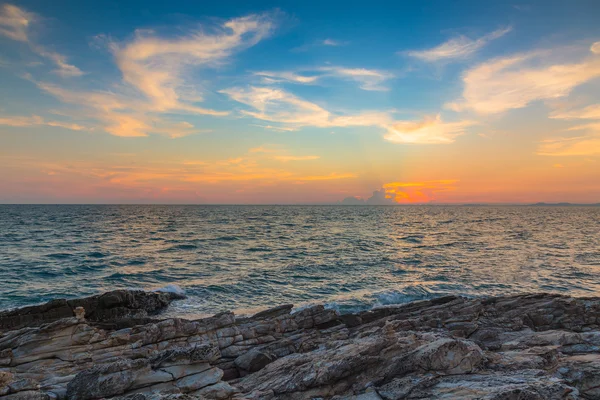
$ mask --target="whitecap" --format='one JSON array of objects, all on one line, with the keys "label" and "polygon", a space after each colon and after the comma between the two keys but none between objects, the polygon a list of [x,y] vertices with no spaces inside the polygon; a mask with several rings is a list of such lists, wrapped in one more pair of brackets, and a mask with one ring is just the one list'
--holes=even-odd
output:
[{"label": "whitecap", "polygon": [[186,297],[184,289],[183,289],[179,286],[175,284],[167,284],[166,286],[159,288],[153,290],[153,291],[158,292],[162,292],[175,294],[176,296],[180,298],[184,298]]}]

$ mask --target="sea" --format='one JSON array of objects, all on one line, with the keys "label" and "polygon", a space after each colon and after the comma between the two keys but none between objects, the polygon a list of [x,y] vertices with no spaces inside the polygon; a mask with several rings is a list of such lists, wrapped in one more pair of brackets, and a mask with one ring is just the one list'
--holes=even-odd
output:
[{"label": "sea", "polygon": [[118,288],[183,291],[188,298],[173,303],[166,314],[192,318],[205,316],[228,310],[244,315],[281,304],[293,303],[297,308],[319,303],[344,313],[452,294],[468,296],[488,296],[530,292],[547,292],[578,296],[600,296],[600,207],[568,206],[256,206],[161,205],[0,205],[0,310],[41,303],[56,298],[73,298],[97,294]]}]

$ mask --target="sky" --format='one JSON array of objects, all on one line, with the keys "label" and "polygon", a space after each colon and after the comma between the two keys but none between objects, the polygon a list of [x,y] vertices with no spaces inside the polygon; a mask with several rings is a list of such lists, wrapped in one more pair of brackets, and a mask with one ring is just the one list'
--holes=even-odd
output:
[{"label": "sky", "polygon": [[108,1],[24,0],[0,5],[0,203],[120,203],[265,204],[350,203],[362,204],[463,203],[600,202],[600,2],[593,0],[552,1],[301,1]]}]

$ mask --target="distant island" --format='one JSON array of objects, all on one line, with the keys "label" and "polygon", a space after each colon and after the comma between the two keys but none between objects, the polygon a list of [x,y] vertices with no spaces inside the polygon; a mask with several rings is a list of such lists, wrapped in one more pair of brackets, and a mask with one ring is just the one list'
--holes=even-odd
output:
[{"label": "distant island", "polygon": [[[333,204],[337,205],[358,206],[387,205],[413,205],[420,206],[424,205],[449,206],[477,207],[484,206],[510,206],[547,207],[575,207],[579,206],[592,207],[599,207],[600,203],[570,203],[566,202],[552,203],[541,202],[533,203],[437,203],[433,202],[425,203],[398,203],[391,199],[386,198],[380,195],[375,195],[367,199],[363,199],[359,197],[347,197],[340,201]],[[374,193],[379,193],[379,191],[375,191]]]}]

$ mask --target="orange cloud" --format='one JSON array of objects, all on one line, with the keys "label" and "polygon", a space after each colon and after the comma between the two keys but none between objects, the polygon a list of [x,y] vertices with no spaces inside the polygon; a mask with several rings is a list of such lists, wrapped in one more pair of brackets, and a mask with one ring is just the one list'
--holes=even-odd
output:
[{"label": "orange cloud", "polygon": [[78,131],[86,128],[77,124],[58,121],[48,121],[37,115],[34,115],[29,117],[23,116],[16,116],[0,117],[0,125],[10,126],[15,127],[19,127],[42,126],[42,125],[54,127],[58,127]]},{"label": "orange cloud", "polygon": [[320,158],[321,157],[312,155],[304,156],[296,156],[278,155],[280,156],[275,156],[274,159],[282,162],[295,161],[302,161],[315,160]]},{"label": "orange cloud", "polygon": [[435,144],[452,143],[457,136],[464,134],[466,128],[475,124],[473,121],[443,122],[439,114],[434,117],[430,117],[420,121],[399,121],[395,123],[388,128],[388,132],[384,137],[387,141],[398,143],[410,143]]},{"label": "orange cloud", "polygon": [[393,199],[396,203],[426,203],[436,200],[435,194],[439,192],[455,190],[455,184],[459,181],[455,180],[433,180],[435,181],[411,182],[393,182],[382,185],[386,193],[386,197]]}]

